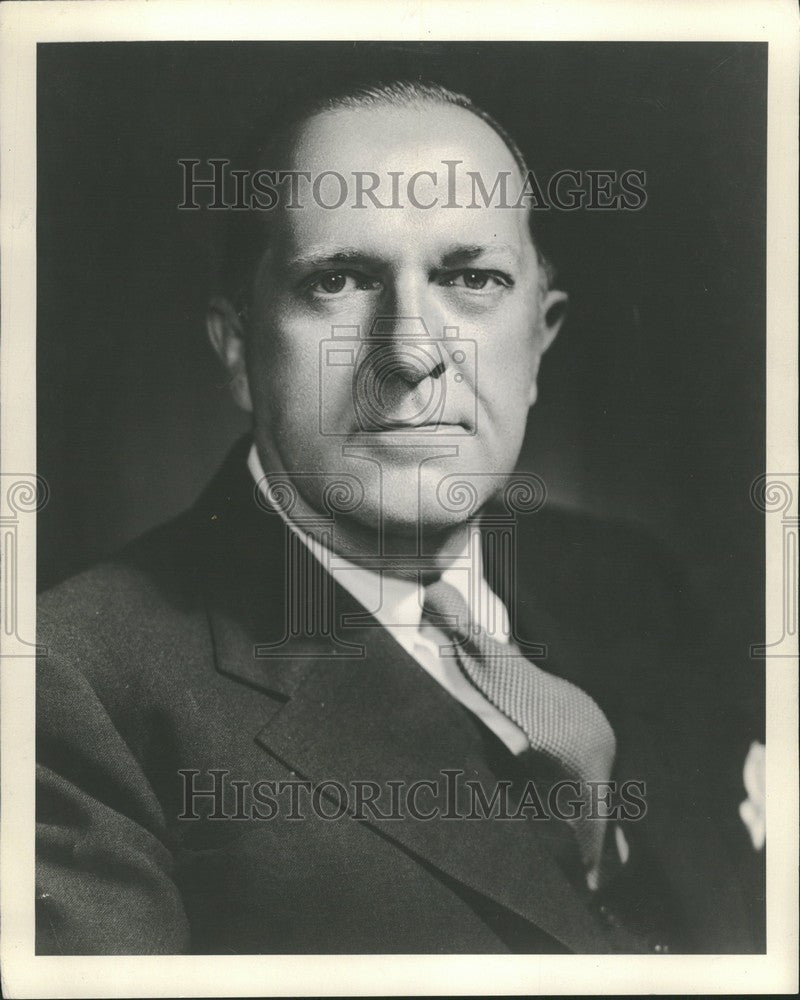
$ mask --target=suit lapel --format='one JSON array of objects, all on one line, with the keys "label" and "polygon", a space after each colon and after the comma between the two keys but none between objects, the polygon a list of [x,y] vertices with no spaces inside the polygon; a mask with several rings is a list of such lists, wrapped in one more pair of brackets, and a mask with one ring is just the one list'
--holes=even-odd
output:
[{"label": "suit lapel", "polygon": [[479,781],[490,796],[496,781],[477,753],[472,729],[459,705],[380,627],[360,636],[367,650],[364,659],[349,661],[319,660],[310,665],[302,683],[288,702],[258,734],[258,741],[272,754],[312,783],[334,779],[349,788],[356,781],[374,781],[382,788],[379,812],[388,813],[388,782],[399,782],[404,797],[415,782],[436,781],[442,793],[419,795],[418,808],[428,812],[438,805],[439,815],[426,821],[409,816],[400,820],[365,814],[367,824],[437,869],[534,924],[572,951],[607,951],[609,947],[581,899],[543,846],[533,821],[449,819],[444,771],[461,771],[457,814],[469,812],[462,781]]},{"label": "suit lapel", "polygon": [[[233,450],[226,463],[193,509],[194,549],[199,555],[198,583],[210,623],[217,667],[221,673],[278,697],[290,697],[304,677],[310,664],[320,658],[362,658],[364,649],[341,638],[332,623],[334,582],[277,513],[260,501],[245,461],[250,442],[244,438]],[[320,613],[319,598],[326,600],[330,612]]]}]

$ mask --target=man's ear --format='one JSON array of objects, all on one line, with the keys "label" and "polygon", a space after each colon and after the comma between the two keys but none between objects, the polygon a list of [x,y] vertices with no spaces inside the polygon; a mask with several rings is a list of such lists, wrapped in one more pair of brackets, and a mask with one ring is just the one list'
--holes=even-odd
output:
[{"label": "man's ear", "polygon": [[561,328],[565,317],[568,298],[567,293],[553,289],[546,292],[541,298],[540,305],[538,339],[534,370],[529,396],[529,406],[533,406],[537,398],[538,392],[538,373],[541,357],[552,344]]},{"label": "man's ear", "polygon": [[210,342],[229,375],[229,383],[234,400],[240,408],[247,412],[252,412],[252,403],[246,367],[244,329],[241,318],[232,305],[227,299],[219,297],[211,300],[207,313],[206,324]]},{"label": "man's ear", "polygon": [[547,291],[542,298],[540,306],[540,346],[542,355],[551,346],[561,328],[566,315],[568,296],[565,292],[553,289]]}]

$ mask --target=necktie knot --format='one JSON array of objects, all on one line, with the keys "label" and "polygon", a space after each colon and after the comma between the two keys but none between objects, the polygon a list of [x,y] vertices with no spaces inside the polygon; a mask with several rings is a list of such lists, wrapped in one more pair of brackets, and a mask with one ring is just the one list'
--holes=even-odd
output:
[{"label": "necktie knot", "polygon": [[469,609],[466,600],[454,586],[440,579],[426,587],[424,593],[423,619],[439,628],[450,637],[465,640],[469,638],[472,631]]}]

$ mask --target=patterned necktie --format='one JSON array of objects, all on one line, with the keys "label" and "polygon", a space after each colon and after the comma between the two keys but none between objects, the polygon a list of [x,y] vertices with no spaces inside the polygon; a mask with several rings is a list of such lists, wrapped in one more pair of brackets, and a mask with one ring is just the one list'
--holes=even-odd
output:
[{"label": "patterned necktie", "polygon": [[[550,760],[565,778],[580,784],[582,793],[577,797],[586,803],[586,782],[604,782],[610,779],[616,751],[614,733],[604,713],[591,697],[575,685],[543,670],[524,657],[516,646],[500,643],[471,621],[466,602],[458,590],[440,579],[426,587],[423,617],[455,641],[455,652],[462,671],[475,687],[527,735],[532,749]],[[576,819],[570,821],[587,873],[588,884],[595,889],[600,881],[600,867],[606,824],[605,819],[584,817],[585,807]]]}]

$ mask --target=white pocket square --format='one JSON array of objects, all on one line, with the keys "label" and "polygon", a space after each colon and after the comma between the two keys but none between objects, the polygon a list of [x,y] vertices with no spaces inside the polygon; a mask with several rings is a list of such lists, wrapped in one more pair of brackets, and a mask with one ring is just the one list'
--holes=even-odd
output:
[{"label": "white pocket square", "polygon": [[748,797],[739,807],[740,816],[748,830],[755,850],[760,851],[764,846],[766,837],[765,816],[765,745],[754,741],[751,745],[745,760],[743,772],[743,781]]}]

